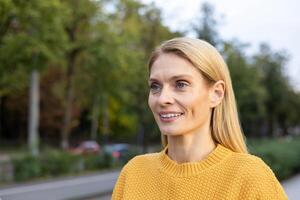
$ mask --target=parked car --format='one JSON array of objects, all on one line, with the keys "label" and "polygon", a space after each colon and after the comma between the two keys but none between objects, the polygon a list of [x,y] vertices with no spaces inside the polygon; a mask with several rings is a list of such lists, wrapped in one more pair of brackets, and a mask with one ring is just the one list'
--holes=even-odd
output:
[{"label": "parked car", "polygon": [[74,148],[70,148],[69,151],[70,153],[78,155],[83,154],[97,154],[101,152],[101,150],[100,146],[96,141],[90,140],[89,141],[85,141],[81,142],[78,146]]},{"label": "parked car", "polygon": [[114,159],[119,160],[124,160],[128,154],[130,150],[130,145],[125,143],[117,143],[115,144],[109,144],[104,146],[103,148],[103,152],[112,156]]}]

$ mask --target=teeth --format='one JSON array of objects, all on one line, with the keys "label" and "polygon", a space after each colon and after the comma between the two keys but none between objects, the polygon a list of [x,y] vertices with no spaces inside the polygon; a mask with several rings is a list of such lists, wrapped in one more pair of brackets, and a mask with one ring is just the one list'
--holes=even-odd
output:
[{"label": "teeth", "polygon": [[182,114],[161,114],[160,116],[164,118],[168,118],[177,117],[181,115]]}]

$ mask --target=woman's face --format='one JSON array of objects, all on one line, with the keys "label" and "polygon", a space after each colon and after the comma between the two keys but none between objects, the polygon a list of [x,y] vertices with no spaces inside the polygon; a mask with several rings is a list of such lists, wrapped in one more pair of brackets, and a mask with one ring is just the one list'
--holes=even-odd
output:
[{"label": "woman's face", "polygon": [[156,59],[151,68],[149,83],[150,89],[148,103],[151,110],[162,134],[167,135],[181,135],[201,131],[201,129],[205,124],[209,126],[211,113],[210,87],[197,69],[188,61],[174,54],[166,53],[167,54],[162,54]]}]

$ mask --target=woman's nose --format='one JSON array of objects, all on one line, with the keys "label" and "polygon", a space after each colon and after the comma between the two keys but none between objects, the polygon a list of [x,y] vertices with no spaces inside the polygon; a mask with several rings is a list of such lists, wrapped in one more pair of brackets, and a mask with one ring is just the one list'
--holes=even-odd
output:
[{"label": "woman's nose", "polygon": [[161,92],[159,97],[158,98],[158,103],[161,105],[165,105],[172,104],[174,103],[174,99],[171,91],[167,88],[163,88]]}]

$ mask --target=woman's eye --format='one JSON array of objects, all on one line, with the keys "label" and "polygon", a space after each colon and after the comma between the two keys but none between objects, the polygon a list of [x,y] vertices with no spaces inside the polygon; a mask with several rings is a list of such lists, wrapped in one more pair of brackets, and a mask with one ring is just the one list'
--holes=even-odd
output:
[{"label": "woman's eye", "polygon": [[152,83],[151,85],[150,83],[150,89],[152,92],[156,92],[160,90],[160,86],[156,83]]},{"label": "woman's eye", "polygon": [[185,82],[183,81],[177,81],[176,83],[176,87],[180,89],[184,88],[185,87],[189,85]]}]

